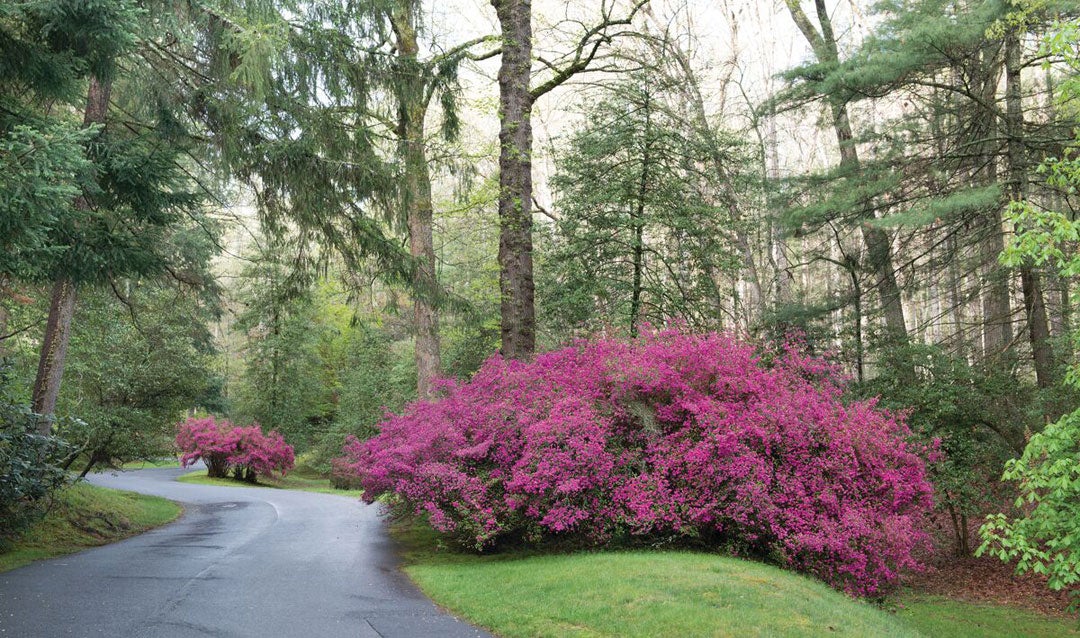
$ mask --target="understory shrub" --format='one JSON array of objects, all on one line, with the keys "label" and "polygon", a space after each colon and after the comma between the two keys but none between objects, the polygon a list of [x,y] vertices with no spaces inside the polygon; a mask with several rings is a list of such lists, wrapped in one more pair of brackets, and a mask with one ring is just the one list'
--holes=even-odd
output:
[{"label": "understory shrub", "polygon": [[9,395],[8,363],[0,359],[0,550],[44,512],[43,506],[54,492],[66,484],[67,476],[61,465],[71,448],[57,437],[41,435],[37,430],[40,416],[33,413],[28,406],[22,404]]},{"label": "understory shrub", "polygon": [[1017,573],[1032,572],[1046,576],[1049,589],[1070,591],[1073,610],[1080,610],[1080,409],[1046,426],[1042,432],[1032,435],[1021,457],[1007,462],[1002,479],[1018,486],[1019,494],[1009,515],[1000,513],[988,516],[979,531],[983,542],[977,553],[988,553],[1007,562],[1016,562]]},{"label": "understory shrub", "polygon": [[255,483],[258,475],[272,475],[276,472],[283,476],[294,464],[294,451],[275,430],[265,434],[257,423],[242,427],[233,425],[229,420],[216,421],[212,415],[204,418],[189,418],[178,425],[176,444],[181,453],[180,464],[185,467],[201,460],[208,466],[208,476],[225,478],[231,470],[236,478]]},{"label": "understory shrub", "polygon": [[927,542],[919,520],[933,504],[922,449],[906,441],[910,433],[902,419],[867,402],[842,403],[843,378],[834,366],[787,346],[763,353],[724,334],[692,335],[670,330],[648,331],[637,340],[596,339],[537,356],[531,363],[490,358],[468,383],[444,382],[440,400],[414,403],[382,423],[380,434],[366,442],[350,439],[335,467],[338,474],[356,476],[369,502],[387,494],[393,506],[427,516],[433,528],[478,551],[506,542],[566,542],[600,545],[621,537],[705,542],[740,554],[763,557],[816,576],[855,595],[876,595],[895,582],[899,570],[917,566],[912,552]]}]

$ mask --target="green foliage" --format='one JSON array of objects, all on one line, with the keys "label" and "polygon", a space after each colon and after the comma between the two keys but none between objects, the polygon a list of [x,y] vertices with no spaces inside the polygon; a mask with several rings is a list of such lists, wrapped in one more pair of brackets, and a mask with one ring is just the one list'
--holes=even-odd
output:
[{"label": "green foliage", "polygon": [[5,177],[0,183],[0,273],[21,281],[41,278],[41,264],[52,259],[64,249],[49,240],[60,219],[72,214],[74,198],[81,192],[81,184],[93,166],[83,153],[83,147],[93,130],[79,130],[63,122],[43,120],[34,125],[18,123],[5,132],[0,121],[0,173]]},{"label": "green foliage", "polygon": [[275,4],[254,0],[233,3],[221,8],[222,19],[210,20],[206,36],[215,55],[209,66],[214,83],[201,93],[202,118],[215,133],[214,139],[224,166],[255,188],[263,230],[279,241],[296,240],[302,243],[315,238],[324,250],[296,252],[303,268],[326,264],[333,253],[341,257],[349,268],[357,271],[365,258],[377,263],[381,276],[396,283],[410,283],[416,265],[394,236],[404,230],[405,180],[403,117],[422,117],[432,99],[438,99],[444,119],[442,133],[452,140],[458,129],[457,105],[458,81],[457,68],[467,51],[462,49],[423,59],[403,39],[422,30],[426,9],[417,1],[366,0],[357,3],[289,2]]},{"label": "green foliage", "polygon": [[346,363],[341,372],[341,388],[335,429],[343,434],[335,441],[334,454],[338,453],[347,433],[366,439],[376,433],[376,424],[383,420],[386,410],[398,412],[416,395],[416,373],[411,348],[398,346],[386,330],[361,324],[351,330]]},{"label": "green foliage", "polygon": [[[934,345],[915,343],[884,348],[880,352],[878,375],[852,389],[859,397],[880,397],[880,406],[905,415],[913,431],[923,442],[940,441],[941,458],[931,466],[931,476],[936,488],[937,505],[949,514],[957,554],[970,554],[967,524],[968,517],[983,514],[1000,501],[1000,487],[996,480],[997,468],[1023,447],[1026,428],[1038,424],[1026,421],[1015,405],[1024,403],[1025,388],[1018,388],[1014,377],[1007,369],[980,369]],[[1031,388],[1027,388],[1026,397],[1032,398]]]},{"label": "green foliage", "polygon": [[1017,572],[1031,571],[1047,576],[1047,585],[1054,590],[1066,589],[1080,595],[1080,462],[1080,410],[1066,416],[1032,436],[1021,457],[1007,462],[1002,479],[1017,484],[1020,494],[1015,503],[1018,514],[1012,517],[1000,513],[989,516],[980,531],[983,541],[978,553],[988,553],[1005,561],[1017,561]]},{"label": "green foliage", "polygon": [[85,290],[76,314],[60,406],[64,413],[80,415],[80,420],[59,427],[59,434],[83,452],[88,463],[118,463],[170,454],[173,427],[187,409],[212,401],[220,383],[211,367],[212,344],[205,325],[206,311],[192,296],[169,286],[127,281],[118,298],[117,290]]},{"label": "green foliage", "polygon": [[[991,515],[980,530],[983,541],[978,553],[987,553],[1007,561],[1015,560],[1018,572],[1032,571],[1047,576],[1048,587],[1069,590],[1074,594],[1074,605],[1080,606],[1080,450],[1080,409],[1062,417],[1031,437],[1021,457],[1007,462],[1002,479],[1014,483],[1019,491],[1014,512]],[[1007,264],[1029,260],[1054,267],[1065,277],[1080,275],[1080,257],[1075,250],[1075,243],[1080,234],[1080,223],[1061,213],[1039,210],[1030,202],[1014,202],[1010,209],[1010,221],[1018,229],[1001,258]],[[1080,174],[1072,160],[1047,160],[1042,167],[1058,184],[1073,189],[1080,184]],[[1074,365],[1065,378],[1072,387],[1080,388],[1080,369]],[[1075,65],[1078,58],[1073,43],[1058,52]],[[1051,38],[1047,47],[1062,47],[1062,40]],[[1065,85],[1074,86],[1080,81],[1074,75]],[[1075,24],[1068,31],[1075,33]]]},{"label": "green foliage", "polygon": [[14,535],[38,519],[44,512],[43,506],[54,492],[67,483],[67,477],[60,464],[68,452],[67,446],[58,437],[44,436],[37,433],[38,416],[32,413],[27,406],[16,403],[9,393],[9,367],[7,361],[0,359],[0,549],[4,548]]},{"label": "green foliage", "polygon": [[334,329],[316,301],[315,291],[311,284],[298,278],[284,258],[271,251],[259,253],[241,275],[241,286],[237,293],[245,309],[238,315],[235,327],[247,335],[243,378],[235,393],[234,412],[237,421],[256,421],[266,429],[279,431],[298,451],[306,450],[317,435],[324,432],[326,422],[331,416],[336,379],[329,379],[319,347],[333,335]]},{"label": "green foliage", "polygon": [[[734,272],[741,263],[728,240],[737,223],[728,209],[738,203],[705,194],[724,192],[723,178],[699,167],[700,158],[709,157],[706,145],[670,105],[675,93],[647,75],[608,88],[585,113],[585,121],[566,141],[566,150],[557,159],[557,172],[552,181],[557,193],[558,219],[541,243],[538,294],[541,316],[561,334],[586,333],[615,324],[633,333],[639,322],[659,323],[676,316],[697,327],[715,327],[719,320],[714,309],[723,294],[718,285],[720,274]],[[728,170],[735,175],[742,160],[736,142],[710,131],[729,164]]]},{"label": "green foliage", "polygon": [[[134,0],[37,0],[6,5],[0,12],[0,165],[6,177],[0,188],[0,253],[0,276],[28,282],[63,277],[73,281],[98,283],[120,276],[158,275],[177,265],[172,263],[171,228],[188,219],[201,219],[200,198],[192,192],[191,170],[181,165],[189,138],[177,113],[183,104],[166,102],[160,73],[146,73],[147,61],[131,55],[137,44],[160,34],[142,24],[148,12]],[[91,77],[112,90],[112,102],[124,108],[124,122],[79,129],[79,115],[87,108],[86,80]],[[174,38],[160,50],[178,46]]]}]

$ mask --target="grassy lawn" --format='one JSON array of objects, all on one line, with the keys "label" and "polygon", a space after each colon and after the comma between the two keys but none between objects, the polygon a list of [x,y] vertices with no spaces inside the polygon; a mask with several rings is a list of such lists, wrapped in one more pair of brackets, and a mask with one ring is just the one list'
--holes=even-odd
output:
[{"label": "grassy lawn", "polygon": [[407,573],[434,601],[473,622],[505,637],[562,636],[818,636],[1047,637],[1080,636],[1076,621],[1048,617],[1008,607],[980,605],[905,593],[894,615],[869,603],[852,600],[817,581],[762,564],[702,553],[647,551],[485,556],[433,551],[435,537],[411,524],[394,524],[391,532],[403,547]]},{"label": "grassy lawn", "polygon": [[145,531],[172,521],[180,515],[182,508],[177,504],[162,498],[103,488],[81,482],[66,488],[59,493],[53,506],[47,515],[12,544],[10,550],[0,554],[0,571],[6,571],[40,559],[49,558],[116,541]]},{"label": "grassy lawn", "polygon": [[1014,638],[1018,636],[1033,638],[1055,638],[1080,637],[1080,621],[1049,617],[1026,610],[1005,606],[972,603],[908,592],[899,597],[897,616],[910,626],[916,628],[928,636],[987,638]]},{"label": "grassy lawn", "polygon": [[331,485],[329,479],[292,473],[280,480],[260,477],[255,485],[229,478],[225,479],[212,478],[208,477],[205,471],[196,471],[177,478],[179,482],[232,487],[265,487],[279,489],[295,490],[346,496],[358,498],[363,494],[361,490],[342,490],[334,489]]},{"label": "grassy lawn", "polygon": [[406,571],[437,603],[502,636],[806,636],[899,637],[920,635],[897,618],[867,603],[854,601],[818,582],[765,565],[708,554],[685,552],[606,552],[514,557],[492,556],[485,557],[428,551],[430,540],[404,526],[395,526],[394,535],[404,544],[407,562]]},{"label": "grassy lawn", "polygon": [[120,467],[124,470],[133,470],[153,468],[171,468],[180,467],[179,461],[174,458],[170,459],[161,459],[149,460],[133,461],[125,463]]}]

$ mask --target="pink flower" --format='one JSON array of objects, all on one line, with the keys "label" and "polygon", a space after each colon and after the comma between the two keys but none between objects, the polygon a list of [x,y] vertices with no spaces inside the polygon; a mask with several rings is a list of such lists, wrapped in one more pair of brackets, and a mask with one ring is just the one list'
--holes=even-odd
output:
[{"label": "pink flower", "polygon": [[531,363],[490,358],[468,383],[444,385],[440,400],[412,404],[400,415],[388,415],[378,436],[363,442],[351,437],[333,466],[335,474],[356,479],[370,502],[386,494],[398,506],[427,516],[434,528],[480,550],[504,537],[539,542],[573,537],[575,543],[602,545],[615,535],[706,538],[813,574],[855,595],[875,595],[894,584],[899,570],[915,566],[913,552],[928,541],[919,521],[932,504],[924,457],[932,452],[907,443],[910,433],[902,418],[877,409],[872,402],[842,402],[845,379],[828,361],[806,356],[793,344],[763,351],[725,334],[692,335],[669,329],[649,331],[634,341],[600,338],[539,355]]}]

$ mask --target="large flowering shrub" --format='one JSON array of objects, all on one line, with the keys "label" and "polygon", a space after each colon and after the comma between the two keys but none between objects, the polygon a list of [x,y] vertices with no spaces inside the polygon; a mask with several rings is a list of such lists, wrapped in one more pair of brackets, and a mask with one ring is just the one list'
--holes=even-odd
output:
[{"label": "large flowering shrub", "polygon": [[918,523],[932,503],[922,453],[905,440],[910,434],[902,420],[866,402],[846,404],[840,400],[842,381],[836,368],[789,348],[759,355],[752,346],[718,334],[699,336],[668,330],[649,333],[634,341],[598,339],[537,356],[531,363],[490,358],[468,384],[446,384],[441,400],[415,403],[383,423],[379,435],[367,441],[349,440],[334,470],[357,477],[369,502],[387,493],[396,505],[426,515],[435,528],[478,550],[503,541],[565,539],[599,545],[616,536],[704,541],[744,554],[765,557],[819,577],[853,594],[874,595],[895,581],[899,569],[915,566],[913,551],[927,540]]},{"label": "large flowering shrub", "polygon": [[185,467],[203,459],[208,468],[208,475],[214,477],[226,477],[231,469],[236,477],[254,482],[259,474],[271,475],[276,472],[283,475],[294,466],[294,451],[275,430],[264,434],[258,424],[241,427],[235,426],[227,420],[217,421],[211,416],[204,418],[189,418],[178,425],[176,444],[181,453],[181,464]]}]

